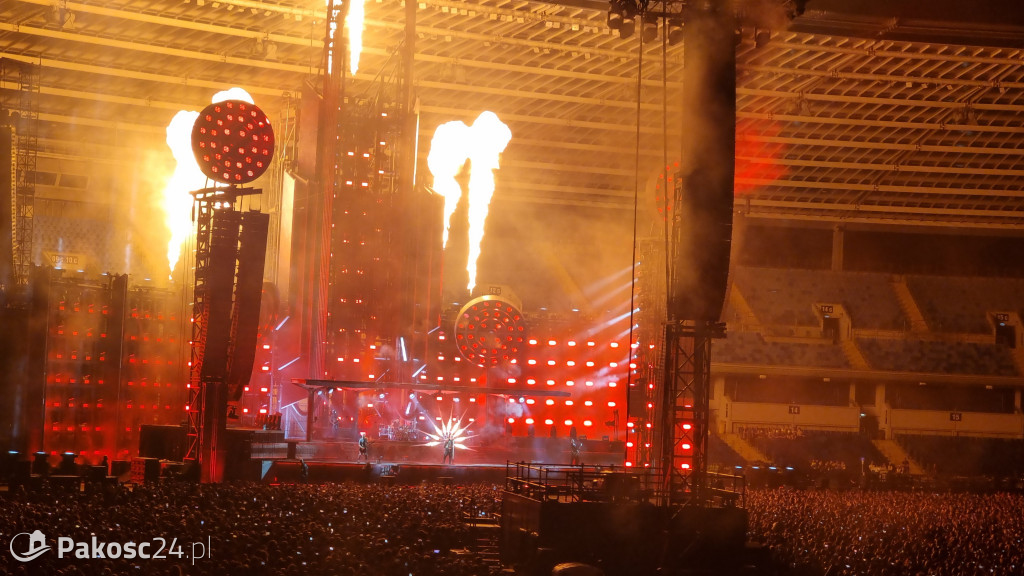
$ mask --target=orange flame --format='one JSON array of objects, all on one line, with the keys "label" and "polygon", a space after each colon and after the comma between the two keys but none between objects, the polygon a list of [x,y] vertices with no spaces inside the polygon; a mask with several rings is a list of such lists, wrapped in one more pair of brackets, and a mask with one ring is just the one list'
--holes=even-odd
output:
[{"label": "orange flame", "polygon": [[[365,9],[365,0],[348,0],[349,4],[344,24],[348,31],[349,68],[352,75],[357,74],[363,44],[362,40],[364,31]],[[330,22],[330,38],[337,38],[337,29],[336,18],[340,10],[341,2],[336,2],[331,16],[333,16]],[[333,70],[333,50],[328,55],[327,70]],[[325,0],[325,6],[330,6],[330,0]]]},{"label": "orange flame", "polygon": [[456,178],[468,160],[470,164],[468,191],[469,252],[466,267],[469,278],[467,288],[471,293],[475,286],[478,260],[490,203],[495,189],[494,171],[500,168],[500,156],[507,146],[511,138],[511,131],[493,112],[485,111],[469,127],[459,120],[440,125],[435,131],[427,161],[428,167],[434,177],[434,191],[444,197],[444,220],[443,243],[446,247],[449,236],[450,221],[463,192]]},{"label": "orange flame", "polygon": [[360,56],[363,44],[362,41],[364,25],[365,9],[364,0],[349,0],[349,9],[346,19],[346,26],[348,30],[349,58],[350,70],[353,75],[358,71]]},{"label": "orange flame", "polygon": [[[173,272],[179,259],[182,247],[195,231],[191,217],[193,198],[190,192],[203,188],[208,184],[195,159],[191,146],[191,131],[200,112],[181,110],[173,117],[166,129],[166,142],[177,164],[173,173],[166,183],[162,193],[162,205],[164,209],[164,221],[170,233],[170,238],[168,242],[167,255],[170,271]],[[254,103],[253,99],[245,90],[236,87],[215,94],[211,101],[213,103],[233,99]]]}]

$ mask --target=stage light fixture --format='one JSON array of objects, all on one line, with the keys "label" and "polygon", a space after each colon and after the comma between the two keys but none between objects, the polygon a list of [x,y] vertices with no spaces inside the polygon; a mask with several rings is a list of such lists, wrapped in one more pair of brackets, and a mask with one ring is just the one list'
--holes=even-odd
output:
[{"label": "stage light fixture", "polygon": [[636,25],[635,18],[635,10],[631,12],[628,8],[623,17],[622,22],[618,30],[619,38],[624,39],[630,38],[634,34]]},{"label": "stage light fixture", "polygon": [[756,28],[754,36],[755,46],[757,48],[761,48],[769,43],[771,39],[771,34],[770,30],[762,28]]},{"label": "stage light fixture", "polygon": [[493,365],[510,361],[517,355],[522,342],[525,329],[522,314],[512,303],[492,295],[487,295],[475,299],[466,304],[460,311],[456,325],[456,341],[461,355],[466,359],[480,366]]},{"label": "stage light fixture", "polygon": [[610,3],[607,21],[609,28],[618,31],[619,37],[624,39],[632,36],[635,30],[635,18],[637,14],[637,6],[635,0],[610,0]]},{"label": "stage light fixture", "polygon": [[208,105],[200,114],[193,126],[191,137],[192,150],[202,173],[213,180],[229,184],[243,184],[251,182],[263,174],[273,158],[275,139],[268,117],[257,106],[240,100],[228,100]]},{"label": "stage light fixture", "polygon": [[651,14],[645,14],[642,18],[642,31],[641,35],[643,44],[647,44],[656,40],[658,35],[658,16]]},{"label": "stage light fixture", "polygon": [[669,45],[676,45],[683,41],[683,22],[681,18],[673,18],[668,21],[666,34]]},{"label": "stage light fixture", "polygon": [[623,14],[622,3],[618,0],[610,0],[610,5],[607,17],[607,23],[609,27],[614,30],[618,30],[621,26],[623,19]]}]

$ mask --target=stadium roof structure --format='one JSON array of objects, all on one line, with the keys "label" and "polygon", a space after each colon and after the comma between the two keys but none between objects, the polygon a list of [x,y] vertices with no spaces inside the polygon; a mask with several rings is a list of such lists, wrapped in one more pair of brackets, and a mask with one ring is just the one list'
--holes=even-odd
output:
[{"label": "stadium roof structure", "polygon": [[[1024,17],[1015,2],[904,2],[817,0],[737,0],[745,15],[738,47],[737,209],[749,217],[1018,229],[1024,221]],[[678,124],[683,46],[657,40],[642,46],[639,33],[625,40],[607,26],[608,3],[588,0],[416,0],[415,85],[421,111],[420,158],[422,165],[434,126],[451,119],[472,120],[482,109],[494,110],[515,134],[504,156],[501,194],[507,202],[631,211],[636,189],[646,190],[678,154],[678,139],[691,136]],[[325,10],[323,0],[5,0],[0,7],[0,58],[38,65],[39,171],[58,174],[52,185],[41,185],[38,195],[77,199],[74,181],[86,188],[113,188],[149,154],[163,154],[164,128],[177,110],[202,110],[214,92],[236,85],[247,89],[275,122],[280,120],[308,82],[316,82],[322,66]],[[369,95],[399,57],[407,9],[401,0],[367,0],[364,44],[359,71],[348,80],[348,95]],[[19,86],[6,77],[0,86],[9,97]],[[770,42],[754,41],[755,28],[770,31]],[[652,4],[652,9],[673,11],[682,3]]]}]

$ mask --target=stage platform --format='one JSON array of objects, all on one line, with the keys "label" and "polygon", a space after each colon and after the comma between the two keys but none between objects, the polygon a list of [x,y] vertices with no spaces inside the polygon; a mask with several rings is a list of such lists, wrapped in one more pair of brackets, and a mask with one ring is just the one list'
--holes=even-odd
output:
[{"label": "stage platform", "polygon": [[[443,451],[441,446],[429,446],[426,441],[394,440],[379,439],[371,441],[369,448],[370,472],[364,472],[366,461],[358,461],[358,447],[355,438],[306,441],[287,438],[283,431],[238,427],[227,428],[223,438],[223,448],[228,453],[224,480],[265,480],[273,469],[281,482],[298,480],[299,460],[305,461],[310,469],[310,482],[337,478],[367,480],[383,476],[390,481],[397,475],[386,470],[421,470],[408,478],[411,483],[433,478],[496,478],[503,482],[506,463],[570,463],[569,438],[500,435],[472,438],[465,449],[456,449],[454,466],[441,466]],[[185,426],[144,426],[139,457],[176,462],[182,461],[186,437]],[[583,439],[580,455],[583,465],[622,467],[625,455],[625,443],[621,441]]]},{"label": "stage platform", "polygon": [[458,465],[394,463],[390,462],[359,463],[351,462],[306,461],[308,476],[303,480],[300,460],[274,460],[261,462],[261,481],[270,484],[301,483],[358,482],[382,482],[400,485],[415,485],[424,482],[434,482],[452,484],[492,483],[500,487],[504,486],[507,466],[494,464],[470,464]]},{"label": "stage platform", "polygon": [[[568,438],[497,437],[489,441],[469,444],[466,449],[456,449],[455,459],[457,464],[480,464],[503,465],[507,462],[570,462]],[[318,461],[343,463],[357,461],[358,447],[355,440],[333,440],[306,442],[296,440],[274,439],[266,442],[259,436],[252,436],[249,453],[253,459],[271,460],[284,459],[302,459],[308,462]],[[374,463],[421,464],[441,464],[443,449],[439,446],[431,446],[422,441],[408,441],[376,440],[369,444],[369,462]],[[623,464],[625,452],[624,442],[597,440],[583,440],[580,455],[583,463],[606,466]]]},{"label": "stage platform", "polygon": [[[566,439],[512,437],[456,451],[454,464],[442,464],[443,449],[439,446],[428,446],[422,442],[400,441],[377,441],[370,444],[368,461],[358,459],[358,448],[356,442],[300,442],[294,441],[263,443],[252,442],[249,452],[251,460],[259,463],[260,479],[265,482],[292,482],[300,480],[301,462],[305,462],[309,469],[308,482],[321,482],[351,480],[368,482],[380,480],[412,485],[423,481],[504,483],[507,463],[565,462],[568,466],[570,456],[565,447]],[[587,466],[622,467],[624,451],[621,442],[593,441],[585,444],[580,458]]]}]

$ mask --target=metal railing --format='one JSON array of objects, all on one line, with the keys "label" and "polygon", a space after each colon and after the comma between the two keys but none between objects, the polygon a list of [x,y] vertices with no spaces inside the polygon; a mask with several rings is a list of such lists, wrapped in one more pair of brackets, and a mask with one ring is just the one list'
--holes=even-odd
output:
[{"label": "metal railing", "polygon": [[692,504],[716,507],[745,505],[745,482],[743,477],[729,474],[706,473],[703,497],[698,499],[696,494],[689,492],[670,494],[665,491],[662,471],[655,468],[627,468],[612,466],[579,465],[575,466],[555,464],[508,462],[506,466],[506,492],[539,501],[576,502],[616,502],[647,503],[659,506],[673,504]]}]

